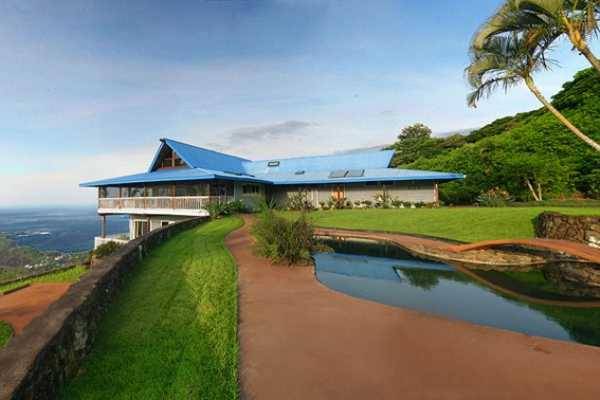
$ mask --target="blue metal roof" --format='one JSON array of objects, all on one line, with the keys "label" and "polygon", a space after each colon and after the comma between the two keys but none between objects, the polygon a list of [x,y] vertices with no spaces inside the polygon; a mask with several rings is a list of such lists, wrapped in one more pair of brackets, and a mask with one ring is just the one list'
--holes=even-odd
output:
[{"label": "blue metal roof", "polygon": [[[155,155],[148,172],[83,183],[79,186],[86,187],[137,184],[157,182],[194,181],[218,179],[253,182],[277,185],[294,185],[400,181],[431,181],[442,182],[465,178],[463,174],[428,171],[388,168],[394,152],[390,150],[386,151],[367,151],[359,153],[253,161],[186,144],[169,139],[161,139],[161,145]],[[153,171],[157,159],[164,146],[170,146],[190,168],[168,169]],[[331,172],[338,170],[364,170],[363,176],[347,176],[336,178],[330,178]],[[269,163],[278,164],[270,167]]]},{"label": "blue metal roof", "polygon": [[329,178],[329,171],[319,171],[297,175],[293,173],[274,173],[261,175],[257,173],[256,178],[267,179],[274,185],[285,185],[324,184],[347,183],[384,182],[401,181],[431,181],[442,182],[465,178],[463,174],[428,171],[403,169],[389,168],[380,168],[378,169],[365,169],[363,176],[355,177]]},{"label": "blue metal roof", "polygon": [[159,148],[156,153],[148,171],[151,172],[154,168],[159,155],[164,146],[168,146],[177,153],[186,164],[191,168],[205,168],[222,171],[226,171],[238,173],[244,173],[246,172],[243,166],[243,162],[248,162],[249,160],[235,156],[230,155],[199,147],[187,144],[170,139],[164,138]]},{"label": "blue metal roof", "polygon": [[[275,158],[270,160],[254,161],[244,163],[247,173],[255,175],[261,174],[282,173],[294,173],[298,171],[312,172],[319,171],[328,171],[354,169],[372,169],[387,168],[394,154],[393,150],[385,151],[370,151],[359,153],[303,157],[280,159]],[[278,162],[279,166],[271,167],[267,166],[271,162]]]}]

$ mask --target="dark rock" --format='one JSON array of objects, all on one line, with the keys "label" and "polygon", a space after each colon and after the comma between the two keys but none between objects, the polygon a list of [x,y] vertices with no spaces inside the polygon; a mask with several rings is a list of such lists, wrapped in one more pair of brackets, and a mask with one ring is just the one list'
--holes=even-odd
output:
[{"label": "dark rock", "polygon": [[553,212],[544,212],[537,217],[534,223],[535,226],[536,236],[541,238],[556,239],[573,241],[587,244],[594,247],[600,247],[600,216],[575,216],[565,215]]}]

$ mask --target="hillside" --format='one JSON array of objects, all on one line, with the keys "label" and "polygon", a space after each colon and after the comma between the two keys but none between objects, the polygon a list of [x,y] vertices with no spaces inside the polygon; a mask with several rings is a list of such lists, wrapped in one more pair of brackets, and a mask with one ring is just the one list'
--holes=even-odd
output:
[{"label": "hillside", "polygon": [[[495,187],[508,191],[514,199],[524,201],[533,200],[527,181],[537,190],[538,186],[545,199],[575,196],[579,197],[600,198],[600,156],[572,134],[544,109],[540,109],[499,119],[465,136],[454,135],[444,139],[431,138],[424,144],[411,148],[411,159],[397,153],[395,160],[409,160],[409,162],[397,162],[396,167],[461,172],[468,176],[464,181],[441,185],[441,195],[443,202],[455,204],[472,204],[480,194]],[[600,77],[594,70],[586,69],[576,74],[573,80],[564,84],[562,90],[552,98],[553,104],[584,132],[597,141],[600,141]],[[391,147],[398,149],[398,143]]]}]

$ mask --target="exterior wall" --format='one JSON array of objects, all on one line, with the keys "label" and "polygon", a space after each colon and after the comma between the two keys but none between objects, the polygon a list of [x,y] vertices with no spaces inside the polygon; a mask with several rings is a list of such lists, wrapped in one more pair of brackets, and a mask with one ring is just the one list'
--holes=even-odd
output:
[{"label": "exterior wall", "polygon": [[[359,184],[327,185],[295,186],[274,186],[271,192],[271,198],[281,206],[285,206],[288,198],[295,193],[303,189],[307,190],[308,198],[312,202],[315,207],[319,207],[319,202],[323,201],[327,202],[338,187],[342,189],[344,196],[350,201],[363,201],[367,200],[374,201],[377,194],[381,193],[384,187],[376,185],[369,185],[361,183]],[[416,182],[412,183],[404,182],[397,182],[384,186],[392,198],[408,202],[419,203],[417,202],[431,203],[436,201],[435,182]]]},{"label": "exterior wall", "polygon": [[129,236],[130,240],[135,239],[135,226],[134,222],[138,220],[141,221],[148,221],[150,231],[152,231],[161,228],[163,221],[171,223],[179,222],[193,218],[189,216],[156,215],[147,216],[149,215],[129,215]]},{"label": "exterior wall", "polygon": [[[266,194],[266,190],[265,185],[261,184],[248,183],[244,182],[236,182],[234,188],[234,199],[239,200],[243,203],[245,207],[252,210],[257,209],[260,204],[265,198]],[[243,194],[243,185],[255,185],[259,188],[259,192],[252,194]]]}]

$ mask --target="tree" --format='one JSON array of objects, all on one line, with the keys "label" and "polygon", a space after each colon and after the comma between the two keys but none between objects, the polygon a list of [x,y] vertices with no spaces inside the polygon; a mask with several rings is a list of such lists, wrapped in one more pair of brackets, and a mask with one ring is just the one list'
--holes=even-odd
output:
[{"label": "tree", "polygon": [[589,48],[588,40],[599,31],[598,20],[600,13],[600,0],[507,0],[491,18],[479,29],[474,38],[472,44],[475,48],[483,48],[491,37],[508,33],[518,33],[529,32],[534,42],[530,44],[536,47],[535,38],[553,41],[562,36],[566,36],[576,50],[586,58],[595,69],[600,73],[600,61]]},{"label": "tree", "polygon": [[416,123],[402,129],[397,141],[391,148],[395,150],[395,154],[392,162],[392,166],[404,165],[416,161],[419,157],[426,156],[431,156],[436,154],[436,149],[437,139],[431,138],[432,129],[421,123]]},{"label": "tree", "polygon": [[549,61],[545,56],[545,52],[554,39],[550,37],[545,40],[539,36],[539,32],[526,31],[522,33],[514,33],[502,36],[492,36],[484,43],[482,47],[472,46],[471,51],[472,62],[466,69],[467,78],[474,91],[468,95],[468,104],[474,108],[481,98],[488,96],[498,87],[502,87],[505,91],[523,81],[529,89],[544,106],[563,124],[574,134],[597,151],[600,151],[600,145],[582,132],[576,127],[545,98],[534,82],[532,74],[540,69],[547,68]]}]

